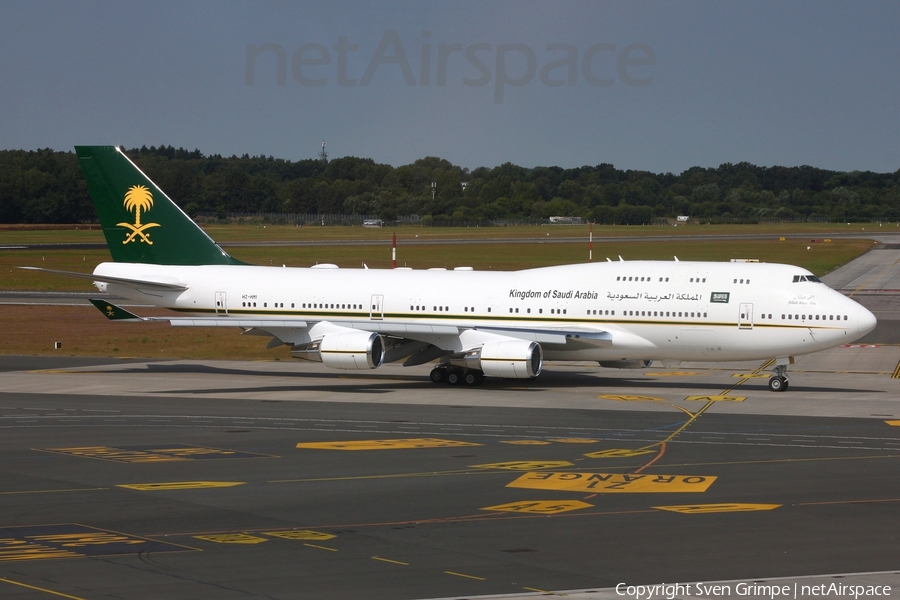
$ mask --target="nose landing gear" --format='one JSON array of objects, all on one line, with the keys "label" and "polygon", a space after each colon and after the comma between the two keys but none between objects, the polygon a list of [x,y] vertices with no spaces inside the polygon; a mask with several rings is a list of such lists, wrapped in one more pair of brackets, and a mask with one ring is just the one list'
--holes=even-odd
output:
[{"label": "nose landing gear", "polygon": [[777,364],[774,369],[774,374],[769,378],[768,385],[769,389],[774,392],[782,392],[788,389],[789,385],[789,379],[787,376],[787,364]]}]

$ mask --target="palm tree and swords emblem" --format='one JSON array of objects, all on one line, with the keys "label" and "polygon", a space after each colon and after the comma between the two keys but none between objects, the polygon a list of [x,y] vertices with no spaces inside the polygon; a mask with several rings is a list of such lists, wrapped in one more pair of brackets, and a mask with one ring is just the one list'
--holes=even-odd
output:
[{"label": "palm tree and swords emblem", "polygon": [[157,227],[161,225],[157,223],[141,223],[141,212],[149,211],[153,205],[153,198],[151,192],[147,187],[140,185],[135,185],[128,189],[124,198],[124,205],[125,209],[135,213],[135,223],[120,222],[116,225],[124,227],[132,231],[123,242],[123,244],[139,240],[145,242],[149,245],[153,244],[146,230],[152,227]]}]

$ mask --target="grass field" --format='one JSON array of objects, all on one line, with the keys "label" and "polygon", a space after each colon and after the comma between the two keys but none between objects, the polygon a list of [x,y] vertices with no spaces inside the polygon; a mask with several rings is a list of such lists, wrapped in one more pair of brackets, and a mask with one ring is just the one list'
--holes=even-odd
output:
[{"label": "grass field", "polygon": [[[812,243],[807,240],[788,239],[723,241],[655,241],[651,238],[640,242],[595,241],[593,247],[594,261],[617,260],[620,255],[626,260],[672,260],[675,255],[681,260],[727,260],[731,258],[753,258],[765,262],[779,262],[805,267],[816,274],[821,275],[867,251],[873,243],[866,240],[836,239],[828,243]],[[398,265],[419,268],[469,266],[481,270],[511,270],[583,262],[588,260],[588,243],[530,243],[482,244],[474,241],[451,245],[398,245]],[[111,260],[107,250],[76,251],[68,250],[35,251],[29,250],[0,251],[0,290],[93,291],[93,287],[89,282],[25,271],[16,267],[25,266],[89,273],[98,263]],[[235,247],[230,249],[232,256],[251,264],[279,266],[308,266],[325,262],[345,267],[389,268],[391,263],[390,243],[377,246],[289,246]]]},{"label": "grass field", "polygon": [[[366,228],[358,226],[323,226],[310,225],[299,227],[283,225],[230,224],[226,225],[213,224],[202,227],[212,238],[221,243],[255,241],[285,241],[390,240],[392,233],[396,233],[399,241],[416,238],[423,240],[433,239],[536,238],[589,238],[589,225],[521,226],[497,227],[441,227],[399,226],[395,228]],[[861,233],[865,231],[900,231],[900,225],[893,223],[848,224],[844,223],[765,223],[753,225],[709,225],[691,224],[676,226],[657,225],[651,226],[593,225],[594,239],[634,236],[659,236],[738,235],[750,234],[780,236],[796,234],[822,236],[845,233]],[[90,229],[83,227],[76,229],[25,229],[14,226],[0,226],[0,245],[9,245],[31,243],[51,244],[56,243],[104,243],[102,231],[95,225]]]},{"label": "grass field", "polygon": [[[278,360],[290,358],[287,348],[265,350],[265,338],[240,335],[238,330],[170,327],[166,324],[112,324],[91,306],[32,306],[0,305],[0,354],[48,354],[132,357]],[[778,236],[801,232],[825,239],[827,230],[804,230],[798,225],[776,230],[761,226],[651,228],[631,227],[609,228],[623,235],[645,234],[648,239],[640,241],[616,241],[614,235],[594,231],[593,260],[631,260],[721,260],[748,258],[799,265],[821,276],[872,248],[872,241],[837,238],[830,242],[814,243],[807,239],[779,241]],[[415,228],[422,238],[472,240],[452,245],[424,244],[403,246],[403,235],[416,236],[409,227],[398,233],[398,265],[416,268],[470,266],[480,270],[511,270],[588,261],[587,226],[462,229]],[[390,264],[390,233],[386,230],[344,227],[260,228],[253,226],[227,226],[219,230],[208,228],[214,239],[242,241],[307,239],[330,240],[370,239],[383,241],[374,245],[233,247],[228,250],[238,259],[257,265],[309,266],[326,261],[344,267],[388,268]],[[107,250],[0,250],[0,290],[78,291],[89,292],[96,289],[87,281],[24,271],[15,267],[30,266],[88,273],[100,262],[111,260]],[[103,242],[101,231],[1,231],[0,244]],[[700,233],[771,234],[770,240],[707,241],[692,239],[680,241],[653,241],[652,235],[670,235],[674,230],[695,235]],[[546,243],[484,244],[477,239],[504,237],[513,238],[537,238]],[[576,237],[583,234],[585,243],[553,243],[552,237]],[[306,235],[312,233],[320,237],[289,238],[287,234]],[[165,314],[159,311],[136,310],[142,315]],[[62,350],[54,350],[54,342],[62,342]]]}]

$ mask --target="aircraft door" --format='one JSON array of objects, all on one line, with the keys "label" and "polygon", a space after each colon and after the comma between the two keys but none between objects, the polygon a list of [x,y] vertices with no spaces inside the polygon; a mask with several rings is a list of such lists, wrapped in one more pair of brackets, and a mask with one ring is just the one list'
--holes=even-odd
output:
[{"label": "aircraft door", "polygon": [[221,291],[215,293],[215,306],[216,314],[219,315],[221,314],[226,316],[228,315],[226,301],[226,292]]},{"label": "aircraft door", "polygon": [[370,320],[383,320],[384,316],[383,307],[383,295],[372,295],[370,304],[371,308],[370,313]]},{"label": "aircraft door", "polygon": [[753,329],[753,303],[740,303],[739,308],[739,329]]}]

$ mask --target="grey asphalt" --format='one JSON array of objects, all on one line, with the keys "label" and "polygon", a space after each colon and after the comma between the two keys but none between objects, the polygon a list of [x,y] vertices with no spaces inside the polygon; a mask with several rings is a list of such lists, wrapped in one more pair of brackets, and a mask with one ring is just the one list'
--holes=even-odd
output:
[{"label": "grey asphalt", "polygon": [[[882,348],[844,348],[794,366],[791,390],[779,395],[765,390],[765,379],[745,376],[760,365],[626,372],[573,363],[549,368],[538,380],[514,384],[493,381],[480,388],[436,386],[426,381],[427,369],[345,374],[299,363],[73,361],[0,357],[0,568],[2,597],[41,598],[44,594],[19,583],[78,598],[345,598],[404,599],[534,593],[541,590],[607,590],[617,584],[733,580],[898,570],[896,523],[900,517],[900,429],[887,423],[900,418],[900,387],[885,369],[897,360]],[[619,487],[643,479],[662,485],[674,478],[711,481],[706,491],[643,492],[595,491],[509,487],[528,472],[534,477],[616,479]],[[218,481],[231,487],[140,490],[121,485]],[[370,449],[298,448],[296,444],[375,441]],[[416,447],[391,448],[392,440],[411,440]],[[844,373],[829,369],[828,361],[839,362]],[[646,455],[621,452],[650,448]]]}]

